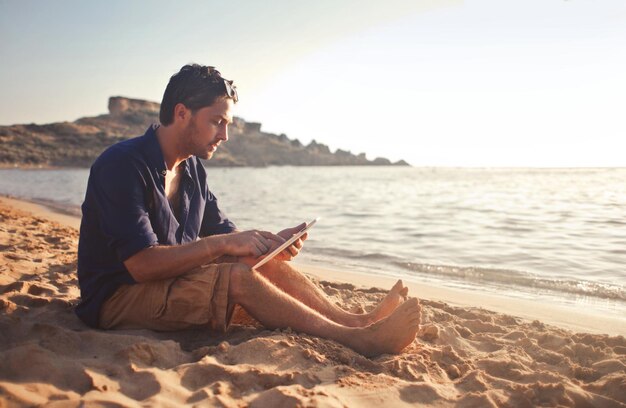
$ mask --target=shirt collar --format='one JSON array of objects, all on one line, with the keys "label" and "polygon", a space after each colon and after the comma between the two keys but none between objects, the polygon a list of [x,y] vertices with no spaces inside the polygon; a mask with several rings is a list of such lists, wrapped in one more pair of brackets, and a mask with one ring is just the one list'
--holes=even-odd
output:
[{"label": "shirt collar", "polygon": [[[146,153],[147,159],[154,171],[161,177],[165,177],[167,169],[162,150],[157,137],[156,132],[160,125],[158,124],[152,124],[147,130],[144,135],[147,141],[147,146]],[[191,177],[190,170],[190,161],[192,156],[181,163],[183,167],[185,175]]]},{"label": "shirt collar", "polygon": [[160,126],[157,124],[153,124],[149,126],[144,135],[146,142],[146,148],[145,152],[146,158],[152,169],[160,176],[165,176],[166,172],[166,167],[162,151],[156,135],[156,131]]}]

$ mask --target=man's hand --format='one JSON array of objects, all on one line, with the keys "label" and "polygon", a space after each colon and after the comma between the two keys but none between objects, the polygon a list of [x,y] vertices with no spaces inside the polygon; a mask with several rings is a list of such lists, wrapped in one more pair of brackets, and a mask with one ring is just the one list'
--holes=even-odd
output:
[{"label": "man's hand", "polygon": [[[309,233],[306,233],[282,252],[275,257],[269,262],[276,261],[287,261],[291,260],[296,256],[297,256],[300,250],[303,246],[303,241],[307,239]],[[277,235],[282,241],[271,248],[267,253],[269,253],[279,246],[288,239],[301,230],[307,225],[304,223],[292,228],[288,228],[278,233]],[[252,267],[263,257],[251,256],[239,256],[238,261],[246,264]]]},{"label": "man's hand", "polygon": [[[303,242],[308,238],[308,233],[306,233],[298,239],[291,245],[282,252],[275,257],[274,259],[281,261],[289,261],[296,257],[299,253],[303,246]],[[288,228],[279,232],[277,235],[283,238],[285,240],[283,242],[287,240],[300,231],[306,227],[306,223],[304,223],[292,228]]]},{"label": "man's hand", "polygon": [[266,231],[251,230],[247,231],[233,233],[222,236],[224,240],[224,254],[241,257],[248,257],[254,259],[269,253],[286,241],[280,236]]}]

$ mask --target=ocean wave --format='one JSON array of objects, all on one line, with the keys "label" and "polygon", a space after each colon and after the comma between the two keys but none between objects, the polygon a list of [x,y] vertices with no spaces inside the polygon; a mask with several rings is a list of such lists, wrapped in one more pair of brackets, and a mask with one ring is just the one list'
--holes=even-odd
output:
[{"label": "ocean wave", "polygon": [[406,271],[432,276],[447,277],[477,283],[521,287],[527,289],[537,289],[583,296],[591,296],[606,299],[626,301],[626,288],[622,285],[570,279],[553,279],[541,278],[534,274],[517,270],[475,267],[468,267],[444,265],[436,265],[421,263],[395,262],[394,265]]},{"label": "ocean wave", "polygon": [[388,269],[380,266],[390,265],[406,273],[423,275],[429,277],[440,278],[444,277],[469,284],[498,286],[508,288],[518,288],[522,290],[539,290],[581,296],[591,296],[603,299],[626,301],[626,289],[623,285],[591,281],[582,279],[562,279],[542,277],[530,272],[511,269],[497,268],[489,268],[474,266],[460,266],[409,262],[398,256],[377,252],[366,252],[353,249],[326,247],[315,247],[316,256],[342,259],[355,261],[365,269],[371,269],[370,266],[378,265],[377,269],[384,273],[391,273]]},{"label": "ocean wave", "polygon": [[374,252],[365,252],[346,249],[339,249],[331,247],[316,247],[315,251],[317,255],[322,255],[326,256],[367,261],[381,263],[381,262],[394,264],[401,263],[401,258],[391,255]]}]

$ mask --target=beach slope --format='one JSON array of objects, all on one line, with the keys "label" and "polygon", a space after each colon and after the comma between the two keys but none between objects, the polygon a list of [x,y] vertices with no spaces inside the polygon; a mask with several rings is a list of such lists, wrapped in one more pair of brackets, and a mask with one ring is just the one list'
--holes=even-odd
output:
[{"label": "beach slope", "polygon": [[[441,301],[423,300],[423,325],[416,340],[401,354],[368,359],[337,343],[285,330],[265,330],[241,312],[237,314],[237,324],[223,336],[192,330],[175,333],[157,333],[143,330],[109,331],[91,330],[77,319],[72,310],[79,297],[76,275],[77,229],[17,208],[6,200],[0,200],[0,406],[48,405],[78,406],[85,404],[135,406],[192,405],[271,407],[312,406],[450,406],[473,407],[506,406],[583,406],[626,407],[626,340],[621,336],[579,333],[474,307],[454,307]],[[320,280],[320,287],[339,304],[354,311],[368,310],[385,295],[383,290],[358,288],[351,284]]]}]

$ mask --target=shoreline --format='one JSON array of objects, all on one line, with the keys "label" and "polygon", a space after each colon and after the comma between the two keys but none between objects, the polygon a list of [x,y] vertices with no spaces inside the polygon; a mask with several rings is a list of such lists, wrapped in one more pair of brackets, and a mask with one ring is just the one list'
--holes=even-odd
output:
[{"label": "shoreline", "polygon": [[[542,304],[534,300],[512,298],[504,294],[488,293],[484,292],[480,293],[459,289],[443,287],[419,281],[410,277],[403,277],[404,284],[409,287],[410,295],[423,299],[446,302],[453,306],[479,308],[515,316],[530,321],[536,320],[573,331],[626,336],[626,317],[606,316],[601,313],[585,309],[583,304],[573,305]],[[324,267],[294,260],[294,265],[298,266],[303,272],[321,281],[329,281],[335,283],[346,283],[361,288],[378,287],[386,290],[392,286],[398,278],[381,275],[373,275]],[[34,202],[0,195],[0,201],[10,206],[76,229],[80,227],[80,217],[48,203],[42,202]]]},{"label": "shoreline", "polygon": [[13,208],[28,212],[36,216],[38,216],[78,230],[80,226],[81,217],[72,213],[69,211],[64,211],[61,206],[55,206],[50,203],[31,201],[4,195],[0,195],[0,202],[1,202]]}]

